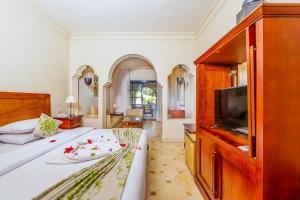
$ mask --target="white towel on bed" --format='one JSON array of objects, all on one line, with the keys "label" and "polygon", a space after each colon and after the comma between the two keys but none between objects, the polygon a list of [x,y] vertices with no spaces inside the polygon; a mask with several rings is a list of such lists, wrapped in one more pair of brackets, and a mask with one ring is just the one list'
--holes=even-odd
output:
[{"label": "white towel on bed", "polygon": [[121,149],[121,147],[119,143],[116,139],[112,141],[111,139],[103,137],[101,138],[94,137],[96,138],[87,138],[86,141],[77,141],[72,145],[65,147],[64,152],[60,152],[62,153],[46,162],[49,164],[53,164],[60,165],[70,164],[88,161],[105,157],[105,156],[110,155]]}]

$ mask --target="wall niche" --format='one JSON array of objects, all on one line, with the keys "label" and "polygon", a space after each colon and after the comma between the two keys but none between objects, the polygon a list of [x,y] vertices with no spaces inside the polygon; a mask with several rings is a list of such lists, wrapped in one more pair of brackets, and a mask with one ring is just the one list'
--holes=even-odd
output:
[{"label": "wall niche", "polygon": [[99,87],[98,82],[99,78],[98,77],[95,73],[93,68],[88,65],[84,65],[79,67],[76,73],[73,77],[73,94],[77,100],[77,111],[76,111],[78,115],[84,115],[85,118],[98,118],[98,97]]},{"label": "wall niche", "polygon": [[190,106],[191,96],[191,83],[193,80],[193,76],[185,65],[176,65],[173,69],[171,73],[168,77],[168,117],[169,119],[176,118],[191,118],[191,110]]}]

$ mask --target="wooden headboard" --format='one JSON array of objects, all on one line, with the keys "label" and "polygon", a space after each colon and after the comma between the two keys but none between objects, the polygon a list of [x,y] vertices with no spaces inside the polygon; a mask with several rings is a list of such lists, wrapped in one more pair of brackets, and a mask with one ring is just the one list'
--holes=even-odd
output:
[{"label": "wooden headboard", "polygon": [[45,114],[50,115],[50,94],[43,94],[27,93],[5,92],[0,92],[0,126],[13,122],[26,119],[37,118],[39,117],[41,113]]}]

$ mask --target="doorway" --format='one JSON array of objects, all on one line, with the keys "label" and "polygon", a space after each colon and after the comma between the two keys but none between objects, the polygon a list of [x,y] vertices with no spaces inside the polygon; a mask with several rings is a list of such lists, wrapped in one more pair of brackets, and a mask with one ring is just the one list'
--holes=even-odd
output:
[{"label": "doorway", "polygon": [[130,99],[131,107],[134,108],[138,108],[143,109],[144,115],[144,119],[150,120],[154,120],[156,119],[157,109],[157,82],[155,81],[130,81]]}]

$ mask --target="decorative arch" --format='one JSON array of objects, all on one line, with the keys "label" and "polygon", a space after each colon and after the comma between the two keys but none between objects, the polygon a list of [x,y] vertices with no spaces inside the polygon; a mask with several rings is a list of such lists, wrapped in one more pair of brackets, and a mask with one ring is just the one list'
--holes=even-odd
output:
[{"label": "decorative arch", "polygon": [[152,62],[147,58],[146,57],[139,54],[128,54],[126,55],[125,55],[117,59],[113,64],[110,69],[108,78],[108,82],[112,83],[112,79],[113,73],[120,63],[126,60],[126,59],[133,58],[139,58],[146,61],[147,62],[151,65],[157,75],[157,72]]},{"label": "decorative arch", "polygon": [[82,65],[75,71],[77,72],[73,75],[76,77],[81,77],[84,70],[88,67],[90,67],[93,73],[93,74],[97,75],[96,74],[93,67],[89,65]]},{"label": "decorative arch", "polygon": [[[122,56],[115,60],[110,68],[108,75],[108,82],[104,85],[103,89],[104,93],[103,98],[103,102],[104,107],[103,111],[104,121],[103,123],[106,124],[106,127],[110,127],[110,122],[108,117],[107,119],[108,113],[117,111],[118,112],[119,105],[116,100],[115,98],[115,94],[116,92],[115,87],[119,87],[114,84],[115,82],[115,73],[118,67],[120,67],[125,60],[126,63],[126,60],[135,58],[141,60],[145,64],[153,69],[156,77],[154,81],[157,81],[157,71],[154,66],[150,59],[142,55],[138,54],[127,54]],[[156,116],[158,121],[161,121],[162,117],[162,104],[161,106],[162,98],[162,90],[161,85],[157,84],[156,96],[157,96],[156,101],[160,103],[158,109],[156,106]],[[121,102],[121,107],[123,108],[125,107]],[[158,92],[157,90],[159,90],[159,95],[157,94]],[[124,91],[126,90],[121,90]]]},{"label": "decorative arch", "polygon": [[188,74],[192,74],[190,69],[187,65],[183,64],[178,64],[174,66],[173,65],[172,70],[169,74],[170,74],[177,68],[175,67],[179,67],[179,66],[183,68]]}]

